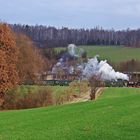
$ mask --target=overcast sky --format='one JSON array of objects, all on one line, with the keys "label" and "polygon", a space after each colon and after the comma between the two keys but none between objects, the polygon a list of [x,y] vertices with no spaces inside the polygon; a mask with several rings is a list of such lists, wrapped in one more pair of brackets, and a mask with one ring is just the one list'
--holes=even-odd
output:
[{"label": "overcast sky", "polygon": [[72,28],[91,28],[97,26],[101,26],[104,28],[109,29],[113,28],[118,29],[126,29],[127,27],[134,28],[140,28],[140,0],[0,0],[0,20],[3,21],[10,23],[32,24],[33,25],[38,24],[49,25],[59,27],[66,26]]}]

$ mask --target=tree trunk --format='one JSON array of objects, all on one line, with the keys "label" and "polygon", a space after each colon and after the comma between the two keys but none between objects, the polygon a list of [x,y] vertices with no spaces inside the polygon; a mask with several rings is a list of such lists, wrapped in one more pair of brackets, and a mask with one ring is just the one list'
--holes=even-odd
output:
[{"label": "tree trunk", "polygon": [[93,100],[95,100],[96,95],[95,97],[96,93],[96,92],[95,88],[91,87],[90,99]]},{"label": "tree trunk", "polygon": [[4,107],[4,94],[5,96],[4,92],[0,92],[0,109],[3,109]]}]

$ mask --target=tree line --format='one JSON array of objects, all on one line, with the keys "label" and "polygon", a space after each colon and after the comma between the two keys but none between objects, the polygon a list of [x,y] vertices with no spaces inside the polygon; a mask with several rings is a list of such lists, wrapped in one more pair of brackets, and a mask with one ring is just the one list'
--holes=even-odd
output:
[{"label": "tree line", "polygon": [[3,104],[4,106],[4,98],[7,91],[17,85],[25,84],[29,84],[32,82],[34,83],[38,81],[38,75],[42,73],[47,65],[47,58],[46,60],[38,49],[34,47],[32,42],[26,35],[19,33],[17,33],[15,34],[8,25],[4,23],[0,23],[0,106],[1,108]]},{"label": "tree line", "polygon": [[69,44],[73,43],[77,45],[125,45],[131,47],[140,47],[140,29],[134,30],[130,30],[129,28],[125,30],[121,30],[115,31],[114,29],[108,30],[98,27],[96,27],[92,29],[70,29],[65,27],[59,28],[57,28],[49,26],[50,27],[39,25],[31,26],[27,25],[15,24],[13,25],[9,25],[12,27],[13,31],[17,33],[21,33],[21,32],[25,34],[31,38],[33,40],[34,44],[40,47],[63,47],[68,45]]}]

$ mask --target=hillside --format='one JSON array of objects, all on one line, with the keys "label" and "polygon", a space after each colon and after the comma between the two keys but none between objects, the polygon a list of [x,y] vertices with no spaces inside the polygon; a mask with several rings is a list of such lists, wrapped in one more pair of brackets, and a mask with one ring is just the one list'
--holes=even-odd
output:
[{"label": "hillside", "polygon": [[[140,53],[140,48],[131,48],[120,46],[80,46],[78,47],[82,48],[87,51],[87,55],[88,57],[92,57],[98,54],[99,55],[101,59],[105,59],[112,62],[118,62],[125,61],[133,59],[140,60],[140,56],[139,51]],[[65,49],[63,48],[57,48],[55,49],[60,50]]]},{"label": "hillside", "polygon": [[87,53],[89,57],[93,57],[95,55],[99,54],[100,58],[102,59],[106,59],[113,62],[118,62],[127,60],[134,59],[140,60],[140,54],[139,56],[140,49],[138,48],[130,48],[118,46],[108,46],[104,47],[103,45],[103,47],[95,46],[82,46],[82,48],[86,49]]},{"label": "hillside", "polygon": [[1,126],[0,131],[0,140],[14,140],[18,139],[23,140],[40,140],[38,139],[44,140],[48,139],[49,140],[70,140],[74,139],[81,140],[89,139],[112,140],[118,139],[121,140],[133,140],[140,139],[140,132],[139,134],[140,126],[140,120],[139,122],[140,114],[139,110],[140,106],[140,89],[114,88],[107,88],[104,92],[100,98],[94,102],[88,102],[73,104],[43,108],[15,111],[0,112],[0,122]]}]

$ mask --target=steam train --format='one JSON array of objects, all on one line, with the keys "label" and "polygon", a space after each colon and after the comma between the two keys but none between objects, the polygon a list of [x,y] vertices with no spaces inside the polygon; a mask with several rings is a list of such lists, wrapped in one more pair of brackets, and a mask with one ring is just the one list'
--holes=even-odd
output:
[{"label": "steam train", "polygon": [[140,72],[123,72],[129,76],[129,81],[124,80],[120,79],[119,79],[116,81],[105,81],[105,86],[108,87],[140,87]]},{"label": "steam train", "polygon": [[43,85],[58,86],[56,85],[63,86],[69,86],[69,84],[73,81],[67,80],[44,80],[43,83]]},{"label": "steam train", "polygon": [[[60,85],[58,86],[69,86],[69,84],[73,81],[67,80],[44,80],[42,84],[45,85],[56,86]],[[127,81],[119,80],[117,81],[105,81],[104,84],[106,87],[122,87],[127,86],[128,81],[127,83]]]},{"label": "steam train", "polygon": [[127,83],[127,87],[140,87],[140,72],[125,72],[129,77],[129,81]]},{"label": "steam train", "polygon": [[[44,80],[43,83],[43,85],[58,86],[56,85],[63,86],[69,86],[69,84],[73,81],[69,80]],[[124,81],[120,79],[116,81],[105,81],[104,84],[106,87],[121,87],[128,86],[128,81]],[[137,85],[131,85],[132,87]],[[129,85],[131,84],[130,82]]]},{"label": "steam train", "polygon": [[[140,72],[125,72],[125,75],[126,73],[129,77],[129,81],[124,80],[120,79],[119,78],[116,82],[115,80],[111,81],[105,81],[104,84],[106,87],[140,87]],[[72,81],[76,80],[77,76],[78,75],[73,74],[69,75],[60,75],[62,76],[58,75],[51,74],[47,74],[44,76],[43,85],[57,86],[55,85],[65,86],[69,86],[69,85]]]}]

